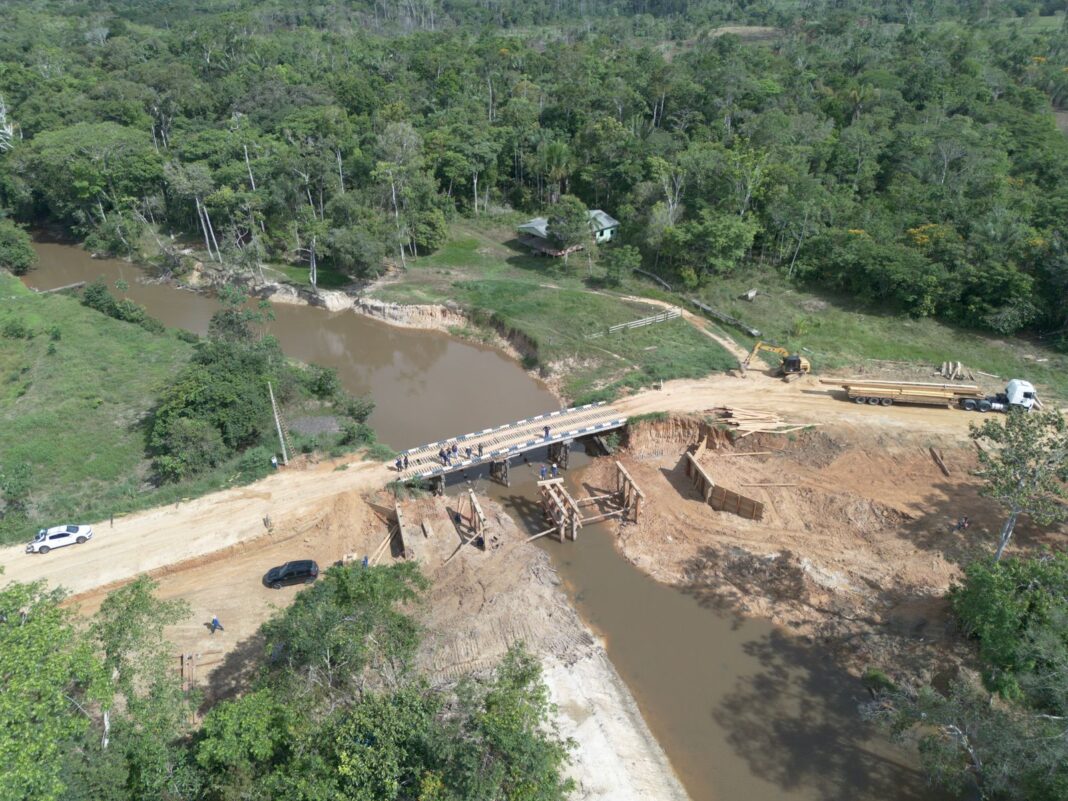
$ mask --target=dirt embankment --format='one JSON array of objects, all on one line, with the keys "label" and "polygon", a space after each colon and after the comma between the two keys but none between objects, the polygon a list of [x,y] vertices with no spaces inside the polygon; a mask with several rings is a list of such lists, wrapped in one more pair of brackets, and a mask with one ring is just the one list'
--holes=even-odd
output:
[{"label": "dirt embankment", "polygon": [[[434,685],[448,686],[464,674],[490,672],[510,646],[521,642],[542,661],[546,681],[558,710],[556,722],[562,735],[576,742],[570,772],[580,786],[579,798],[636,801],[652,798],[683,801],[686,797],[658,743],[647,728],[628,689],[610,664],[604,649],[572,609],[545,552],[530,543],[503,509],[487,499],[481,502],[488,519],[489,550],[461,544],[472,537],[468,524],[454,525],[457,498],[434,498],[404,503],[407,539],[389,538],[378,563],[401,558],[402,547],[419,562],[432,584],[426,604],[417,611],[426,629],[419,663]],[[169,560],[151,570],[159,584],[158,597],[185,600],[192,608],[189,618],[167,629],[166,636],[175,646],[176,670],[179,654],[196,655],[195,680],[205,686],[209,702],[243,691],[265,652],[257,629],[280,607],[289,603],[301,587],[267,588],[261,578],[269,567],[294,559],[313,558],[324,568],[340,560],[360,560],[365,554],[373,557],[387,539],[394,503],[386,495],[368,495],[382,478],[380,468],[337,470],[337,463],[326,462],[288,473],[290,480],[315,497],[296,506],[272,503],[280,489],[275,481],[261,483],[255,497],[271,515],[269,532],[258,519],[260,531],[219,550],[197,553],[198,541],[178,550],[183,537],[175,534],[175,549],[160,557]],[[116,556],[114,571],[79,583],[67,564],[52,562],[56,572],[46,577],[83,591],[71,600],[85,615],[96,611],[109,590],[136,574],[118,566],[134,564],[117,534],[82,547],[81,556],[89,556],[93,547]],[[251,512],[240,497],[214,496],[216,515],[209,529],[242,523]],[[217,614],[226,630],[212,635],[206,623]],[[49,560],[13,559],[12,567],[43,565]],[[163,514],[184,518],[191,512],[184,507]],[[137,531],[138,519],[121,523]],[[148,536],[146,540],[162,547],[164,540]]]},{"label": "dirt embankment", "polygon": [[[858,673],[869,665],[929,668],[955,662],[960,646],[943,596],[969,559],[989,552],[1001,520],[999,507],[978,494],[979,484],[969,473],[975,465],[974,447],[959,437],[889,433],[838,425],[791,436],[753,435],[737,441],[696,418],[672,417],[664,421],[644,423],[631,429],[622,460],[648,498],[640,524],[621,526],[616,546],[628,559],[655,578],[677,586],[706,605],[736,614],[767,617],[791,630],[838,650],[843,664]],[[683,453],[701,440],[707,445],[698,460],[717,484],[764,503],[764,519],[755,521],[713,510],[694,489],[684,470]],[[1018,529],[1017,547],[1024,549],[1066,540],[1063,532],[1041,530],[1026,524]],[[586,480],[602,487],[612,469],[609,460],[598,460]],[[927,449],[933,445],[941,450],[951,475],[944,476]],[[972,520],[967,532],[954,531],[954,522],[963,514]]]}]

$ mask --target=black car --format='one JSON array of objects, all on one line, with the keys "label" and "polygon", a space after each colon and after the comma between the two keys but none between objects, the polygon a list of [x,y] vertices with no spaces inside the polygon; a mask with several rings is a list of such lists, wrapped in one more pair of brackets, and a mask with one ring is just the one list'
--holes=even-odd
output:
[{"label": "black car", "polygon": [[319,575],[319,568],[316,562],[312,560],[299,560],[290,562],[271,568],[263,577],[264,584],[274,589],[279,589],[284,585],[289,585],[301,583],[313,583]]}]

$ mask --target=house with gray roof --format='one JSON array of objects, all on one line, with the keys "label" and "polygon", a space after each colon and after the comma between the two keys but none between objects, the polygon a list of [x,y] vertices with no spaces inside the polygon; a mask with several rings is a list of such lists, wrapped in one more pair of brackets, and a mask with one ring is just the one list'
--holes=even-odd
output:
[{"label": "house with gray roof", "polygon": [[[520,242],[532,249],[536,255],[562,256],[583,248],[580,244],[562,251],[557,247],[548,230],[548,219],[544,217],[536,217],[517,227]],[[592,232],[597,243],[603,243],[611,241],[617,233],[620,223],[601,209],[587,211]]]}]

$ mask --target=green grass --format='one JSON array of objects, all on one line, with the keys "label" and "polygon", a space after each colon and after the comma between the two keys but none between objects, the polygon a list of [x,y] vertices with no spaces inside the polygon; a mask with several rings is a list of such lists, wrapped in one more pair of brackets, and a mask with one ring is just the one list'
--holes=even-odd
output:
[{"label": "green grass", "polygon": [[592,291],[586,282],[587,263],[583,254],[574,254],[568,262],[525,255],[510,235],[519,217],[457,223],[447,244],[435,254],[412,260],[400,280],[377,289],[376,296],[401,303],[439,303],[450,300],[461,304],[487,325],[518,333],[536,351],[537,363],[555,368],[561,376],[564,395],[573,400],[610,397],[623,388],[635,388],[661,380],[696,377],[730,367],[736,362],[725,351],[681,319],[616,334],[590,337],[610,326],[658,313],[660,309],[619,297],[642,287],[636,283],[612,292]]},{"label": "green grass", "polygon": [[[772,272],[747,272],[744,276],[718,279],[695,293],[715,308],[736,317],[761,330],[763,339],[808,355],[816,372],[835,370],[845,372],[871,366],[869,361],[908,362],[920,369],[937,366],[944,361],[959,361],[969,368],[1006,378],[1023,378],[1033,382],[1051,398],[1068,399],[1068,356],[1027,340],[964,330],[930,319],[912,319],[858,305],[849,298],[811,292],[794,287]],[[754,342],[742,332],[730,329],[728,333],[747,348]],[[753,286],[761,291],[753,302],[742,301],[738,296]],[[997,385],[997,379],[979,378],[981,384]]]},{"label": "green grass", "polygon": [[[188,362],[194,346],[180,339],[175,329],[157,335],[82,306],[77,297],[60,294],[35,294],[13,278],[0,273],[0,333],[14,320],[31,330],[31,339],[0,337],[0,468],[21,463],[30,465],[32,484],[27,521],[0,521],[0,543],[27,539],[38,527],[70,522],[92,522],[153,506],[167,504],[258,479],[269,472],[273,443],[253,448],[190,480],[158,487],[151,483],[151,461],[146,455],[146,431],[158,393]],[[57,340],[49,334],[54,327],[60,332]]]},{"label": "green grass", "polygon": [[[310,287],[310,272],[308,267],[304,266],[285,264],[272,264],[265,268],[265,272],[272,272],[279,276],[283,281],[300,287]],[[320,289],[337,289],[347,286],[352,283],[352,279],[343,273],[329,269],[319,268],[317,278],[317,284]]]},{"label": "green grass", "polygon": [[[93,511],[99,516],[128,508],[130,498],[142,493],[148,466],[145,458],[145,421],[160,386],[188,361],[192,346],[178,339],[173,330],[156,336],[135,325],[111,319],[81,305],[76,298],[60,295],[35,295],[13,278],[0,275],[0,326],[17,319],[35,332],[30,340],[0,338],[0,464],[28,463],[32,468],[34,520],[64,522],[71,515]],[[61,337],[53,342],[47,332],[57,325]]]}]

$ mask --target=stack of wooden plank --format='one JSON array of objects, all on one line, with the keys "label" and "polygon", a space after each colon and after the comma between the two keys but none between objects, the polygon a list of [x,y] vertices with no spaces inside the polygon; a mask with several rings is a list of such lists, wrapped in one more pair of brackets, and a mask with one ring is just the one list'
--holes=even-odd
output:
[{"label": "stack of wooden plank", "polygon": [[958,361],[949,361],[942,363],[936,374],[950,380],[975,380],[974,372],[964,366]]},{"label": "stack of wooden plank", "polygon": [[714,411],[723,422],[740,432],[738,438],[743,438],[755,433],[787,434],[807,428],[815,424],[799,424],[786,421],[774,413],[742,409],[737,407],[724,407]]}]

